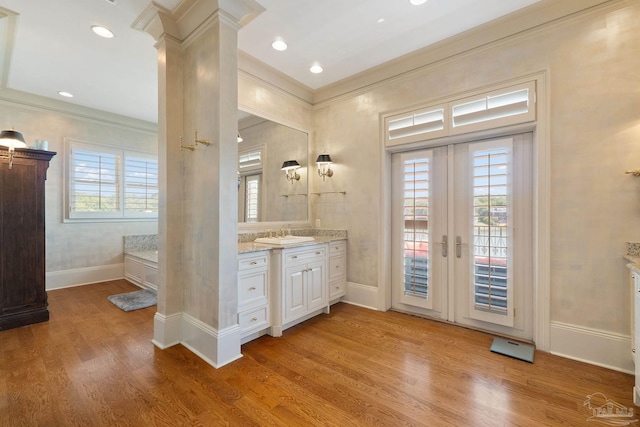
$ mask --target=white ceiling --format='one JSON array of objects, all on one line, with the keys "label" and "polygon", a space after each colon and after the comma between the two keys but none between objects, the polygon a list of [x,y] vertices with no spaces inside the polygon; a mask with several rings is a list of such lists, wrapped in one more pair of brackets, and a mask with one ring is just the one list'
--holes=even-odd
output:
[{"label": "white ceiling", "polygon": [[[151,36],[131,28],[132,23],[151,0],[117,0],[115,5],[106,0],[0,0],[0,76],[3,87],[55,99],[63,99],[56,92],[67,91],[76,95],[68,102],[157,123],[157,68],[154,41]],[[532,4],[540,0],[428,0],[424,5],[414,6],[406,0],[256,0],[267,10],[239,31],[239,49],[260,60],[312,89],[317,89],[362,71]],[[102,39],[91,33],[90,27],[97,24],[108,27],[117,35],[113,40]],[[282,37],[290,46],[285,52],[277,52],[270,47],[276,37]],[[172,11],[181,0],[155,0],[159,4]],[[311,74],[308,69],[316,61],[324,68],[323,74]]]}]

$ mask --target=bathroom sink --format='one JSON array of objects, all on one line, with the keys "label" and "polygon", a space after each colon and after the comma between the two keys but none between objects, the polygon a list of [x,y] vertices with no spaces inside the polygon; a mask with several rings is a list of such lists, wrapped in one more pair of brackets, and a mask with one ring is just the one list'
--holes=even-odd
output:
[{"label": "bathroom sink", "polygon": [[267,237],[257,238],[254,242],[258,243],[262,243],[281,246],[306,242],[313,241],[315,240],[314,237],[308,236],[297,236],[289,235],[282,237]]}]

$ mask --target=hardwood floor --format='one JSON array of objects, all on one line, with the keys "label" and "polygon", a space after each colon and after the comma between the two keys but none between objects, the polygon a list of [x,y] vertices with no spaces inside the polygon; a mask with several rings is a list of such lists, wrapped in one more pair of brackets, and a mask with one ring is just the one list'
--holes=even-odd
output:
[{"label": "hardwood floor", "polygon": [[633,376],[537,352],[534,365],[489,352],[492,336],[394,312],[382,313],[344,304],[333,305],[330,315],[322,315],[286,331],[282,338],[262,337],[243,346],[243,358],[216,371],[181,345],[162,351],[152,346],[154,307],[126,313],[109,303],[106,296],[138,289],[123,280],[49,292],[50,322],[0,332],[0,426],[456,426],[585,426],[593,412],[583,405],[589,394],[600,392],[625,407],[632,407]]}]

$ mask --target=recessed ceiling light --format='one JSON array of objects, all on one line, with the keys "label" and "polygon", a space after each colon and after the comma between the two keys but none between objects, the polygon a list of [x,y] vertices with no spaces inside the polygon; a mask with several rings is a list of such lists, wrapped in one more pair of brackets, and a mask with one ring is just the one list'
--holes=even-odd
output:
[{"label": "recessed ceiling light", "polygon": [[317,64],[313,64],[310,68],[310,72],[314,73],[315,74],[322,73],[323,71],[323,69],[319,64],[315,63]]},{"label": "recessed ceiling light", "polygon": [[385,18],[380,18],[375,22],[380,23],[381,23],[385,22]]},{"label": "recessed ceiling light", "polygon": [[412,5],[421,5],[425,3],[426,3],[427,0],[409,0]]},{"label": "recessed ceiling light", "polygon": [[281,39],[277,39],[273,41],[272,45],[273,49],[277,50],[278,51],[283,51],[287,49],[287,43],[285,42]]},{"label": "recessed ceiling light", "polygon": [[57,93],[62,96],[65,97],[70,98],[74,97],[74,95],[68,92],[64,91],[58,91]]},{"label": "recessed ceiling light", "polygon": [[113,38],[115,34],[108,29],[104,27],[95,25],[91,27],[91,28],[94,33],[104,38]]}]

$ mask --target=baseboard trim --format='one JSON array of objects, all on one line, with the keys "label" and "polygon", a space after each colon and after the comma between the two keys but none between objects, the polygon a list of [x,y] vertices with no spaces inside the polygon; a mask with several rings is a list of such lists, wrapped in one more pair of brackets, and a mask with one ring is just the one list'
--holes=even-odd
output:
[{"label": "baseboard trim", "polygon": [[242,357],[240,349],[241,343],[241,332],[238,324],[220,331],[186,313],[177,313],[166,316],[157,312],[154,317],[154,337],[151,342],[161,350],[180,344],[188,349],[214,368],[219,368]]},{"label": "baseboard trim", "polygon": [[182,336],[180,342],[186,347],[213,367],[218,368],[234,361],[242,357],[240,346],[241,338],[240,328],[238,324],[220,331],[201,321],[183,312],[182,319]]},{"label": "baseboard trim", "polygon": [[45,276],[46,280],[46,285],[45,287],[47,291],[90,284],[120,279],[124,278],[124,262],[119,264],[105,265],[101,266],[81,268],[47,272]]},{"label": "baseboard trim", "polygon": [[154,316],[154,337],[151,342],[157,347],[163,350],[180,343],[181,335],[182,313],[177,313],[166,316],[157,312]]},{"label": "baseboard trim", "polygon": [[342,297],[341,302],[342,302],[358,306],[374,310],[378,310],[378,288],[353,282],[347,282],[346,287],[346,293],[344,297]]},{"label": "baseboard trim", "polygon": [[632,358],[630,336],[559,322],[550,322],[550,353],[571,359],[614,370],[630,374],[634,374],[634,364]]}]

